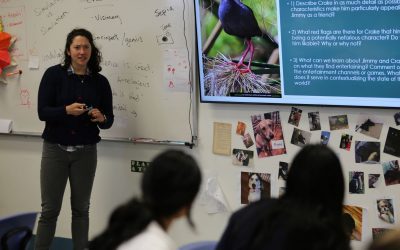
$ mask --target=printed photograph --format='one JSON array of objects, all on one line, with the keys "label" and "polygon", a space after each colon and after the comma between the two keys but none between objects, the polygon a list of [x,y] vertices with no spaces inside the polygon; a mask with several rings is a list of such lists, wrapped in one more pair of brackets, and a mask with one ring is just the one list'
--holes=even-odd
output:
[{"label": "printed photograph", "polygon": [[386,186],[398,184],[400,184],[400,171],[399,164],[398,160],[391,160],[393,161],[383,162],[382,164],[383,170],[383,174],[385,181]]},{"label": "printed photograph", "polygon": [[400,112],[398,112],[394,114],[394,118],[396,126],[400,125]]},{"label": "printed photograph", "polygon": [[397,157],[400,157],[400,130],[390,127],[389,128],[385,144],[383,152]]},{"label": "printed photograph", "polygon": [[291,108],[291,114],[290,112],[288,123],[293,125],[297,127],[299,124],[300,118],[301,120],[302,111],[301,109],[294,107]]},{"label": "printed photograph", "polygon": [[310,143],[311,136],[311,132],[303,130],[296,128],[294,128],[293,131],[291,139],[291,143],[293,144],[301,147],[306,145]]},{"label": "printed photograph", "polygon": [[244,136],[246,128],[246,124],[244,122],[238,121],[238,123],[236,129],[236,134],[243,136]]},{"label": "printed photograph", "polygon": [[380,174],[369,174],[368,177],[368,182],[369,188],[377,188],[379,186],[380,180]]},{"label": "printed photograph", "polygon": [[349,127],[348,123],[348,119],[347,115],[339,115],[337,116],[332,116],[328,117],[330,128],[331,131],[335,130],[348,129]]},{"label": "printed photograph", "polygon": [[237,149],[233,149],[232,152],[232,162],[234,165],[241,166],[254,166],[254,152],[249,150]]},{"label": "printed photograph", "polygon": [[354,171],[350,171],[349,174],[349,193],[352,194],[363,194],[365,193],[364,176],[364,172]]},{"label": "printed photograph", "polygon": [[284,180],[285,181],[287,180],[287,176],[289,168],[289,164],[286,162],[279,162],[279,166],[278,179]]},{"label": "printed photograph", "polygon": [[308,114],[308,118],[309,122],[310,130],[311,131],[321,130],[320,117],[320,116],[319,112],[309,112]]},{"label": "printed photograph", "polygon": [[369,115],[360,115],[358,119],[355,131],[374,138],[379,139],[380,137],[383,125],[383,121],[381,120],[377,117]]},{"label": "printed photograph", "polygon": [[321,131],[321,135],[320,142],[322,145],[327,145],[329,141],[330,137],[330,132],[328,131]]},{"label": "printed photograph", "polygon": [[[237,96],[256,97],[281,97],[281,88],[278,41],[277,12],[275,0],[248,0],[229,2],[231,1],[214,1],[198,0],[200,11],[200,23],[201,27],[198,32],[201,37],[202,65],[202,87],[206,96],[228,96],[233,97]],[[230,8],[233,2],[237,8]]]},{"label": "printed photograph", "polygon": [[347,233],[351,235],[351,240],[354,240],[361,241],[362,237],[362,214],[363,210],[362,207],[349,205],[343,205],[343,219],[346,231]]},{"label": "printed photograph", "polygon": [[261,158],[279,155],[286,154],[286,149],[284,141],[283,133],[279,111],[274,111],[276,112],[265,113],[261,115],[252,115],[251,118],[254,134],[255,141],[257,152],[258,157]]},{"label": "printed photograph", "polygon": [[348,134],[342,134],[340,142],[339,148],[344,149],[348,151],[350,151],[352,140],[353,136]]},{"label": "printed photograph", "polygon": [[355,141],[355,162],[358,163],[376,164],[380,163],[380,142],[364,141]]},{"label": "printed photograph", "polygon": [[393,228],[372,228],[372,239],[375,240],[379,239],[381,237],[387,233],[394,230]]},{"label": "printed photograph", "polygon": [[259,200],[262,198],[267,198],[271,197],[271,189],[270,174],[266,173],[245,172],[241,172],[241,204],[248,204]]},{"label": "printed photograph", "polygon": [[250,134],[251,133],[246,133],[242,138],[244,144],[246,148],[248,148],[254,145],[253,139],[252,138]]},{"label": "printed photograph", "polygon": [[377,215],[380,220],[388,223],[393,224],[395,223],[394,211],[393,207],[393,203],[392,199],[379,199],[376,201],[377,209]]}]

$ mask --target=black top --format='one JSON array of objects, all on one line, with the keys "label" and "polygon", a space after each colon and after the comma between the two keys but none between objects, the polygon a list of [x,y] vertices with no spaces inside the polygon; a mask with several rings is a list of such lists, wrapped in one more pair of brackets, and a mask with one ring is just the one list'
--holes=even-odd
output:
[{"label": "black top", "polygon": [[241,209],[233,213],[225,230],[217,246],[216,250],[249,250],[250,245],[253,241],[256,234],[260,229],[261,223],[261,218],[277,203],[277,199],[268,199],[266,200],[262,199],[262,200],[252,203]]},{"label": "black top", "polygon": [[[107,79],[102,75],[98,73],[93,73],[83,76],[79,76],[73,73],[71,69],[65,69],[60,65],[56,65],[47,69],[42,78],[39,89],[38,98],[38,111],[39,119],[45,122],[45,128],[41,137],[50,142],[65,145],[83,145],[94,144],[100,141],[99,128],[103,129],[107,129],[111,127],[114,120],[111,88]],[[75,102],[83,103],[90,107],[97,108],[107,117],[106,122],[102,123],[97,123],[90,121],[91,117],[86,112],[79,116],[67,115],[65,107]]]},{"label": "black top", "polygon": [[340,217],[336,220],[333,215],[328,214],[322,208],[316,205],[307,209],[307,205],[280,198],[282,199],[264,199],[250,204],[234,213],[231,217],[227,227],[220,241],[217,246],[216,250],[350,250],[349,238],[345,231]]}]

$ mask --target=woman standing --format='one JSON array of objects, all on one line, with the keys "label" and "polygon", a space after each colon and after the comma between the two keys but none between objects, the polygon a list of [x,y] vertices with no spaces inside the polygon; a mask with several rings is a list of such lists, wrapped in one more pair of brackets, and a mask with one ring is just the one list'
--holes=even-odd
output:
[{"label": "woman standing", "polygon": [[89,213],[90,198],[97,164],[97,150],[96,145],[100,140],[99,129],[107,129],[111,127],[114,120],[111,89],[108,81],[100,72],[101,53],[94,44],[92,34],[84,29],[74,29],[68,34],[65,47],[63,64],[55,65],[47,69],[42,78],[39,89],[38,98],[38,111],[39,119],[46,122],[42,137],[44,139],[43,146],[40,177],[41,187],[42,210],[38,225],[35,250],[45,250],[49,249],[55,233],[57,219],[60,212],[65,188],[68,180],[70,181],[72,217],[72,237],[74,250],[83,250],[88,243]]}]

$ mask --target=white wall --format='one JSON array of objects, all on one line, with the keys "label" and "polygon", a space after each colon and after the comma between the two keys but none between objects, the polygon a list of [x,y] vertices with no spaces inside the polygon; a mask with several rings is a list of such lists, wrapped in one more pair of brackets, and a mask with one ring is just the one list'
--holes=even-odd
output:
[{"label": "white wall", "polygon": [[[272,195],[277,197],[278,189],[284,183],[277,181],[278,165],[279,161],[290,162],[293,156],[300,148],[290,143],[294,125],[287,124],[291,106],[210,104],[199,104],[199,135],[198,146],[191,150],[187,148],[199,161],[203,169],[204,176],[217,176],[219,182],[228,202],[231,211],[239,208],[239,176],[240,170],[272,173]],[[104,141],[99,144],[98,151],[98,168],[92,198],[90,235],[93,236],[101,231],[105,226],[110,212],[119,204],[125,201],[133,195],[139,194],[139,183],[141,174],[130,172],[130,160],[139,160],[148,161],[157,153],[168,147],[159,145],[137,145],[124,142],[116,142]],[[40,211],[40,199],[39,176],[42,139],[35,137],[0,135],[0,216],[4,216],[12,213],[33,210]],[[244,148],[240,138],[234,133],[238,120],[246,122],[248,128],[251,128],[250,115],[265,113],[280,110],[285,142],[288,154],[284,155],[259,159],[255,156],[255,167],[251,169],[234,166],[230,157],[212,154],[213,121],[232,123],[232,148]],[[368,141],[378,141],[354,131],[359,114],[367,114],[377,116],[384,120],[385,124],[380,137],[381,145],[381,161],[396,160],[396,157],[383,153],[388,127],[396,127],[393,116],[398,110],[388,109],[367,109],[351,108],[302,106],[294,106],[303,109],[303,114],[299,125],[300,129],[309,131],[307,112],[320,111],[322,130],[329,130],[328,116],[347,114],[349,119],[349,130],[331,131],[331,137],[329,145],[339,153],[345,172],[346,179],[348,182],[348,171],[364,171],[367,180],[368,173],[378,173],[383,174],[381,164],[372,165],[355,163],[354,156],[354,144],[355,140]],[[346,204],[361,206],[365,208],[363,238],[363,242],[353,242],[354,249],[361,249],[371,238],[371,227],[393,227],[393,225],[382,224],[377,220],[375,204],[377,198],[389,197],[394,201],[396,221],[400,218],[398,203],[400,192],[399,186],[395,185],[386,187],[383,181],[380,188],[375,190],[369,189],[366,183],[365,194],[346,194]],[[171,233],[179,244],[197,240],[219,239],[231,212],[209,215],[201,204],[197,200],[194,210],[193,216],[197,226],[196,232],[191,231],[184,220],[179,221],[172,226]],[[57,230],[57,236],[70,238],[70,217],[69,192],[67,188]],[[339,148],[340,137],[343,132],[353,135],[353,142],[350,152]],[[312,131],[311,142],[319,142],[320,131]],[[255,150],[254,146],[248,149]]]}]

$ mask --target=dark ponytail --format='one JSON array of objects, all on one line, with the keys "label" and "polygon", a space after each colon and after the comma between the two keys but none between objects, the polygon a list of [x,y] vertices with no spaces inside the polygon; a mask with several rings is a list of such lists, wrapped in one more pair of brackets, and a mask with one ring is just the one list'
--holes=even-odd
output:
[{"label": "dark ponytail", "polygon": [[152,214],[148,208],[141,202],[135,198],[128,202],[118,207],[112,214],[109,220],[108,225],[105,231],[93,239],[89,244],[89,249],[94,250],[113,250],[115,249],[124,242],[130,239],[138,234],[143,231],[154,218]]}]

